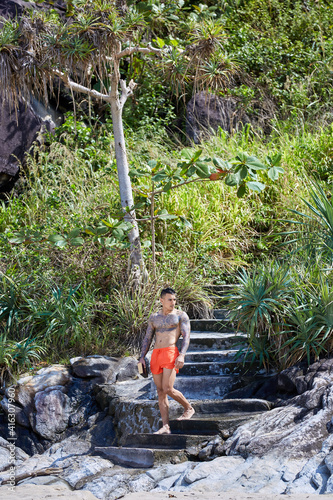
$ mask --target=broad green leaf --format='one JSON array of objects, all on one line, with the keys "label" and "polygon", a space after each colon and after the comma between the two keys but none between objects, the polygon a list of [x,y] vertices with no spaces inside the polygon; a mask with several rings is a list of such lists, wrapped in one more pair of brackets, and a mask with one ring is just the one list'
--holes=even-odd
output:
[{"label": "broad green leaf", "polygon": [[193,155],[193,149],[189,148],[184,148],[180,153],[181,157],[186,159],[187,160],[191,160]]},{"label": "broad green leaf", "polygon": [[48,237],[48,241],[49,241],[55,245],[55,246],[62,247],[66,246],[67,242],[67,238],[59,234],[53,234]]},{"label": "broad green leaf", "polygon": [[130,222],[126,221],[121,221],[116,225],[117,229],[121,229],[123,231],[127,231],[131,230],[133,226],[132,225]]},{"label": "broad green leaf", "polygon": [[281,161],[282,155],[281,153],[278,153],[272,157],[268,156],[267,157],[267,161],[271,166],[275,166],[279,165]]},{"label": "broad green leaf", "polygon": [[124,238],[124,233],[121,229],[117,228],[112,230],[112,233],[115,238],[120,241]]},{"label": "broad green leaf", "polygon": [[246,163],[245,162],[248,157],[249,156],[245,153],[241,153],[243,152],[239,153],[238,153],[236,157],[236,160],[242,163]]},{"label": "broad green leaf", "polygon": [[265,190],[266,185],[262,183],[257,181],[258,182],[249,181],[251,182],[247,182],[247,185],[250,190],[260,193],[264,188]]},{"label": "broad green leaf", "polygon": [[106,227],[102,226],[98,226],[95,230],[95,234],[98,235],[102,235],[107,233],[108,231],[108,229]]},{"label": "broad green leaf", "polygon": [[163,188],[163,192],[167,192],[171,189],[172,185],[171,181],[169,181]]},{"label": "broad green leaf", "polygon": [[71,238],[70,240],[70,244],[74,246],[82,246],[84,242],[84,239],[81,237],[74,237],[76,238]]},{"label": "broad green leaf", "polygon": [[197,175],[201,178],[209,178],[210,174],[210,171],[208,165],[201,162],[197,162],[195,165],[196,167],[196,171]]},{"label": "broad green leaf", "polygon": [[257,158],[253,156],[250,156],[246,158],[245,164],[249,167],[254,170],[266,170],[267,168],[267,166],[260,162]]},{"label": "broad green leaf", "polygon": [[100,221],[106,226],[111,228],[114,227],[115,223],[116,222],[112,219],[106,220],[104,219]]},{"label": "broad green leaf", "polygon": [[201,155],[202,154],[202,150],[197,150],[199,151],[196,151],[194,155],[191,157],[191,161],[194,162],[196,162]]},{"label": "broad green leaf", "polygon": [[220,169],[224,171],[228,171],[231,169],[231,165],[228,162],[221,159],[217,157],[214,157],[213,160],[214,165]]},{"label": "broad green leaf", "polygon": [[281,170],[283,171],[284,170],[280,168],[278,167],[274,167],[274,166],[270,168],[267,173],[269,178],[273,181],[277,180],[279,176],[279,174]]},{"label": "broad green leaf", "polygon": [[194,165],[193,165],[187,170],[186,174],[188,178],[189,178],[195,174],[196,173],[196,169]]},{"label": "broad green leaf", "polygon": [[68,236],[70,239],[75,238],[77,238],[79,235],[81,231],[79,228],[74,228],[76,229],[71,230],[68,235]]},{"label": "broad green leaf", "polygon": [[154,160],[152,160],[148,161],[149,168],[150,166],[152,169],[156,167],[158,163],[158,162]]},{"label": "broad green leaf", "polygon": [[244,184],[240,185],[240,186],[237,191],[237,196],[238,198],[242,198],[245,194],[246,188]]},{"label": "broad green leaf", "polygon": [[25,240],[26,242],[27,238],[26,234],[21,232],[16,232],[18,233],[14,233],[14,237],[9,239],[9,242],[13,244],[22,244]]},{"label": "broad green leaf", "polygon": [[151,241],[147,240],[145,240],[145,242],[144,240],[142,244],[141,244],[143,248],[149,248],[151,245]]},{"label": "broad green leaf", "polygon": [[232,187],[238,185],[240,181],[239,176],[236,174],[228,174],[225,179],[226,186],[227,185]]},{"label": "broad green leaf", "polygon": [[246,178],[248,174],[248,170],[247,170],[246,166],[242,166],[239,170],[239,172],[238,172],[240,180],[244,180]]},{"label": "broad green leaf", "polygon": [[155,182],[159,182],[168,178],[168,175],[162,171],[159,172],[153,176],[152,177],[152,181]]}]

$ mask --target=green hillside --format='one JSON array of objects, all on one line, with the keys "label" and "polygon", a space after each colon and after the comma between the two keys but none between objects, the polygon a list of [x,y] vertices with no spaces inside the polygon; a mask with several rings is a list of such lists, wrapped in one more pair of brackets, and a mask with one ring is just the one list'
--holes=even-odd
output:
[{"label": "green hillside", "polygon": [[[153,277],[149,203],[137,209],[144,259],[151,279],[134,294],[128,280],[129,251],[125,230],[120,229],[111,243],[97,229],[106,220],[111,228],[122,220],[111,119],[108,107],[77,95],[75,111],[68,112],[64,123],[53,136],[45,135],[43,147],[35,147],[27,160],[27,169],[8,199],[0,206],[0,318],[2,329],[0,340],[0,366],[21,369],[40,357],[55,361],[67,360],[69,356],[99,353],[114,355],[135,352],[161,286],[168,284],[176,288],[182,308],[203,315],[210,304],[203,285],[240,282],[239,294],[234,296],[235,319],[249,334],[251,344],[263,364],[280,368],[303,359],[311,360],[331,351],[331,330],[333,219],[331,199],[333,135],[331,122],[333,1],[307,2],[240,0],[196,3],[180,1],[176,2],[128,2],[131,15],[136,11],[142,16],[144,27],[140,32],[140,44],[149,39],[156,47],[171,46],[166,62],[140,54],[124,61],[122,71],[128,82],[132,77],[138,84],[133,97],[128,100],[124,112],[125,135],[136,203],[144,201],[139,193],[147,178],[137,177],[135,172],[149,169],[152,160],[175,169],[184,148],[202,149],[202,156],[230,161],[240,153],[255,156],[261,161],[280,153],[284,172],[275,183],[267,175],[264,179],[267,188],[260,193],[246,190],[244,197],[237,196],[237,190],[221,181],[197,182],[156,196],[156,211],[163,210],[176,217],[156,220],[157,269]],[[185,112],[187,102],[198,89],[234,97],[250,116],[254,125],[229,134],[220,129],[199,146],[187,143],[185,135]],[[195,78],[194,50],[209,56],[201,66],[199,78]],[[0,47],[9,47],[3,32]],[[83,2],[71,2],[75,9],[82,7]],[[289,210],[304,213],[313,218],[306,218]],[[290,224],[292,218],[307,224]],[[265,116],[265,129],[259,128]],[[209,55],[213,44],[218,48]],[[285,234],[296,229],[299,233]]]}]

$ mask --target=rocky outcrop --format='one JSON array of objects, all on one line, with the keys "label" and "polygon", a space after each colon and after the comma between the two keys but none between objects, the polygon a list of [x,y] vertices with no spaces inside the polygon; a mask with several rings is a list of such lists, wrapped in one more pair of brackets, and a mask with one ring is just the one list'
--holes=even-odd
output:
[{"label": "rocky outcrop", "polygon": [[252,455],[262,456],[268,453],[276,453],[282,456],[293,458],[308,458],[319,452],[323,443],[328,437],[331,430],[331,420],[333,412],[333,360],[324,360],[311,366],[305,372],[299,368],[293,368],[281,373],[278,378],[278,387],[282,390],[298,392],[298,394],[290,399],[279,401],[276,408],[239,428],[224,444],[224,450],[227,455],[241,455],[246,457]]},{"label": "rocky outcrop", "polygon": [[[62,114],[51,108],[47,108],[41,103],[37,101],[31,96],[31,100],[29,103],[20,99],[16,110],[10,106],[4,89],[0,96],[1,103],[0,108],[0,194],[10,192],[19,176],[21,166],[25,167],[26,161],[26,156],[34,142],[38,139],[38,135],[46,131],[53,132],[56,124],[60,124],[62,119]],[[5,0],[0,3],[0,18],[13,18],[22,14],[24,8],[38,8],[34,2],[27,2],[23,0]],[[55,6],[58,10],[62,8],[58,1]],[[0,20],[0,30],[2,25]]]},{"label": "rocky outcrop", "polygon": [[197,144],[212,133],[217,131],[219,127],[225,131],[230,133],[234,130],[241,128],[250,121],[244,110],[236,100],[230,97],[227,98],[221,97],[203,91],[194,95],[187,104],[186,117],[186,133],[188,138],[192,141]]},{"label": "rocky outcrop", "polygon": [[[274,384],[277,390],[273,407],[265,401],[265,411],[255,415],[250,421],[242,425],[229,437],[222,433],[197,442],[197,436],[184,436],[188,443],[180,458],[179,450],[164,449],[172,458],[174,463],[154,466],[148,470],[122,467],[111,452],[117,448],[111,448],[115,420],[126,413],[122,406],[121,395],[126,396],[142,390],[147,381],[143,379],[133,380],[136,362],[134,358],[117,359],[98,356],[72,359],[70,368],[56,365],[40,370],[35,376],[22,378],[14,391],[7,389],[7,411],[11,403],[8,398],[14,399],[16,407],[21,409],[31,428],[21,427],[26,431],[48,435],[48,448],[29,457],[16,442],[16,480],[20,485],[49,484],[87,492],[102,500],[115,500],[130,492],[149,491],[180,491],[195,495],[201,491],[224,492],[239,490],[250,493],[261,493],[266,495],[299,493],[308,495],[333,492],[333,360],[323,360],[307,368],[294,367],[276,376]],[[2,437],[0,441],[1,468],[0,473],[0,497],[11,479],[12,443]],[[128,422],[139,421],[146,422],[147,430],[150,424],[148,415],[155,420],[155,413],[149,412],[137,415],[138,406],[126,409]],[[138,451],[128,440],[127,447],[119,448],[132,459]],[[239,406],[241,400],[231,399],[218,402],[227,409],[231,405]],[[51,426],[56,442],[50,446],[52,438],[46,425]],[[137,435],[133,442],[136,447],[141,438]],[[248,399],[241,402],[247,405],[256,400]],[[196,401],[197,409],[205,403]],[[171,404],[171,417],[176,409]],[[161,452],[155,447],[153,454]],[[181,435],[170,435],[178,439]],[[249,390],[253,392],[253,383]]]},{"label": "rocky outcrop", "polygon": [[[116,442],[116,438],[112,415],[109,415],[109,405],[113,395],[109,393],[109,399],[96,398],[104,386],[111,388],[113,383],[138,378],[137,363],[136,359],[129,357],[120,359],[101,356],[89,356],[85,358],[79,357],[71,360],[71,366],[54,365],[41,369],[33,376],[22,377],[14,387],[8,387],[0,404],[6,415],[14,415],[16,425],[15,429],[20,445],[30,454],[42,452],[54,442],[61,441],[73,433],[86,439],[88,443],[93,443],[100,446],[112,445]],[[8,425],[6,421],[6,416],[0,416],[0,432],[5,438],[9,437]]]}]

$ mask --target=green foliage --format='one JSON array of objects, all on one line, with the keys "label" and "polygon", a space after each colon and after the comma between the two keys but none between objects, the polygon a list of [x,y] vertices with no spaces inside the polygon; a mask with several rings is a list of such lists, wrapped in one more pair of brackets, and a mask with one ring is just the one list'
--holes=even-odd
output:
[{"label": "green foliage", "polygon": [[308,192],[311,201],[302,198],[303,202],[308,209],[308,214],[295,210],[291,211],[301,219],[299,220],[294,220],[290,222],[302,227],[286,233],[291,234],[296,238],[291,242],[299,244],[300,250],[304,250],[314,259],[322,259],[331,266],[332,262],[333,254],[333,203],[331,198],[328,198],[323,188],[320,184],[314,182],[309,185]]}]

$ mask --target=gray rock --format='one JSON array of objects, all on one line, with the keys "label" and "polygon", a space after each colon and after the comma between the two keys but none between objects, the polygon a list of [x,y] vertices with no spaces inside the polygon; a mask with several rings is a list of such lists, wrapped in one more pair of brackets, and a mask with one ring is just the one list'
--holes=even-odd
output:
[{"label": "gray rock", "polygon": [[224,477],[231,472],[234,473],[235,470],[237,470],[241,473],[242,466],[245,464],[245,459],[239,456],[234,456],[232,457],[219,457],[214,460],[210,462],[205,462],[196,466],[193,470],[191,470],[184,476],[184,480],[187,484],[191,484],[200,480],[208,478],[216,478]]},{"label": "gray rock", "polygon": [[297,387],[297,382],[303,378],[304,372],[303,368],[296,367],[291,367],[287,369],[280,372],[277,378],[277,387],[280,391],[288,393],[294,393],[297,391],[299,394],[304,391],[299,391]]},{"label": "gray rock", "polygon": [[86,378],[96,378],[96,383],[100,384],[107,383],[114,383],[121,364],[119,358],[114,358],[103,356],[93,355],[95,356],[80,357],[71,359],[70,362],[74,373],[77,377]]},{"label": "gray rock", "polygon": [[18,482],[18,485],[25,485],[29,484],[36,485],[51,485],[55,486],[55,485],[63,487],[69,490],[71,490],[70,485],[64,480],[57,476],[51,475],[47,475],[43,476],[40,476],[28,478]]},{"label": "gray rock", "polygon": [[164,479],[177,474],[179,476],[184,473],[186,473],[194,467],[194,463],[188,462],[183,463],[174,465],[167,464],[169,465],[163,465],[148,471],[144,473],[156,483],[158,483]]},{"label": "gray rock", "polygon": [[72,457],[83,455],[87,455],[91,449],[91,444],[87,441],[80,439],[75,436],[70,437],[52,445],[44,452],[42,456],[49,457],[54,462],[56,459]]},{"label": "gray rock", "polygon": [[54,467],[62,467],[65,472],[60,473],[60,477],[68,483],[75,489],[80,489],[80,486],[86,483],[92,477],[100,473],[113,467],[113,464],[108,460],[98,457],[80,455],[82,456],[60,458],[56,459],[51,466]]},{"label": "gray rock", "polygon": [[138,362],[136,358],[130,357],[121,358],[119,370],[117,374],[116,379],[118,382],[128,381],[126,380],[134,379],[138,378],[139,374],[138,373],[138,368],[137,366]]},{"label": "gray rock", "polygon": [[52,387],[44,391],[38,392],[35,397],[35,404],[36,412],[30,415],[30,420],[33,430],[43,437],[51,440],[56,438],[56,435],[64,431],[68,424],[70,414],[69,413],[69,397],[59,388]]},{"label": "gray rock", "polygon": [[157,486],[154,490],[155,491],[166,491],[171,489],[177,481],[179,478],[179,474],[177,474],[165,478],[159,482]]},{"label": "gray rock", "polygon": [[328,436],[326,425],[331,417],[333,406],[333,385],[322,377],[312,378],[310,385],[311,389],[291,400],[290,404],[280,408],[276,408],[259,416],[256,420],[248,423],[239,428],[223,445],[226,455],[239,453],[245,456],[254,455],[262,456],[268,453],[278,453],[282,456],[298,458],[308,458],[316,454],[321,448],[323,442]]},{"label": "gray rock", "polygon": [[153,466],[154,462],[154,455],[153,451],[149,449],[139,448],[130,448],[108,447],[95,447],[95,453],[101,454],[113,462],[113,463],[128,467],[143,468],[148,468]]},{"label": "gray rock", "polygon": [[119,473],[115,474],[111,471],[104,473],[100,476],[86,483],[81,489],[81,491],[89,491],[99,499],[104,500],[115,500],[125,495],[129,490],[128,483],[132,478],[130,474],[123,473]]},{"label": "gray rock", "polygon": [[128,482],[128,483],[127,487],[129,492],[134,492],[151,491],[155,486],[155,481],[151,478],[148,476],[144,474],[145,475],[140,475],[136,478]]},{"label": "gray rock", "polygon": [[200,460],[207,460],[211,457],[212,453],[213,455],[214,445],[210,444],[202,448],[198,454],[199,461]]},{"label": "gray rock", "polygon": [[4,471],[9,468],[13,463],[13,459],[16,465],[20,464],[30,457],[21,449],[16,445],[15,441],[8,441],[0,436],[0,472]]},{"label": "gray rock", "polygon": [[194,95],[187,104],[186,113],[186,133],[190,140],[197,144],[199,143],[213,131],[217,131],[219,127],[228,132],[241,128],[250,121],[244,110],[236,100],[230,97],[226,98],[207,93],[202,91]]}]

